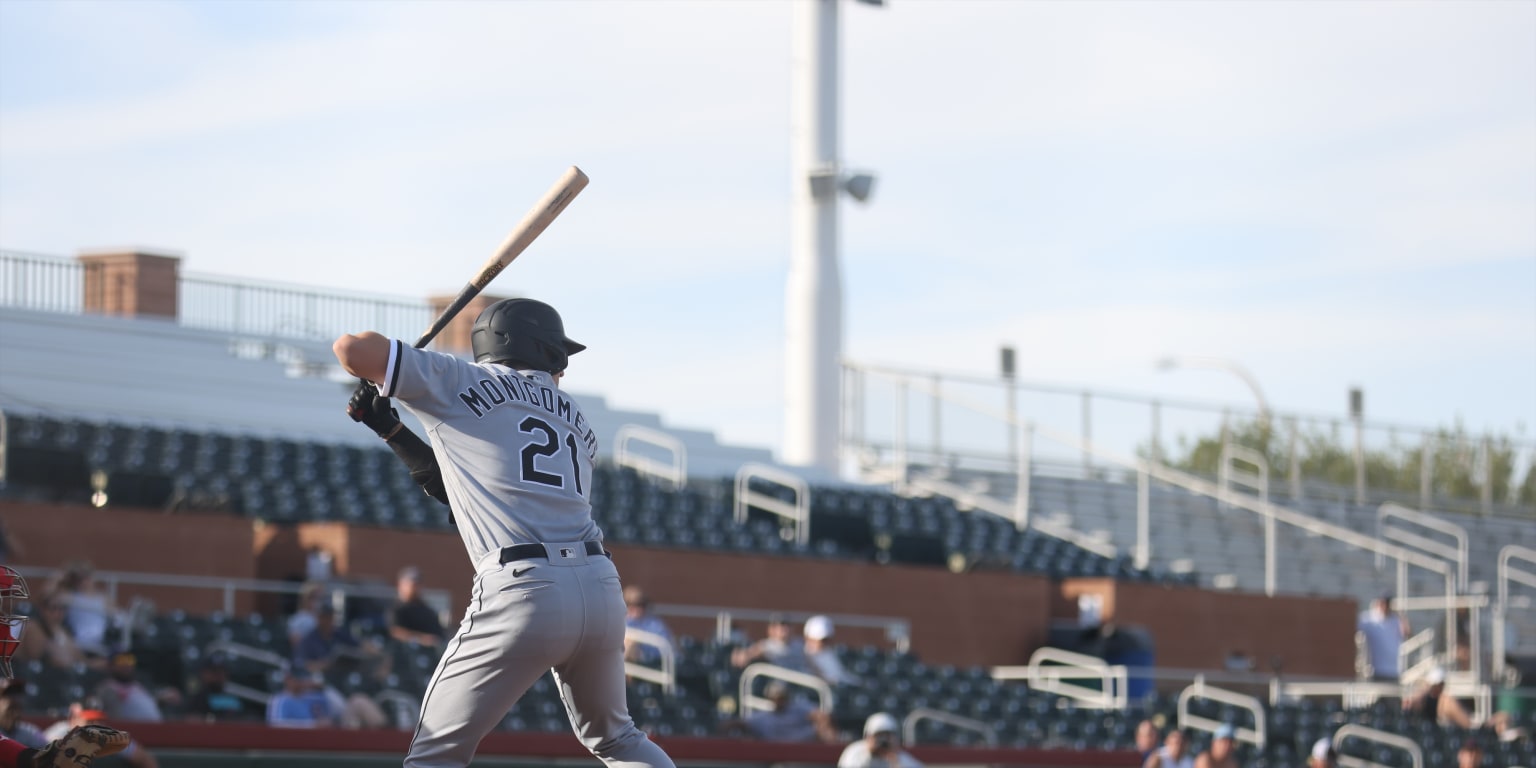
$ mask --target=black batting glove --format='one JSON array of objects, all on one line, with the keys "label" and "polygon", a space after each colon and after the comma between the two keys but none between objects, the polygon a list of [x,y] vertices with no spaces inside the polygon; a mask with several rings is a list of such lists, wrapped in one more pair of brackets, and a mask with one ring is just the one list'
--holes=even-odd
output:
[{"label": "black batting glove", "polygon": [[396,410],[391,406],[389,398],[379,398],[377,388],[367,381],[359,383],[348,402],[347,411],[350,418],[367,426],[381,438],[388,440],[401,430],[403,426]]}]

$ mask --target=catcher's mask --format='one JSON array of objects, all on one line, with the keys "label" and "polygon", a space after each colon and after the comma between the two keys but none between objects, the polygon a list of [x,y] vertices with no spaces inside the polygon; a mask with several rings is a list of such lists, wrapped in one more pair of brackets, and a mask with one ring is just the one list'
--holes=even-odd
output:
[{"label": "catcher's mask", "polygon": [[28,600],[30,596],[24,578],[13,568],[6,566],[0,566],[0,670],[8,680],[14,677],[11,665],[11,659],[19,647],[28,618],[19,614],[19,604]]},{"label": "catcher's mask", "polygon": [[551,305],[531,299],[517,298],[501,301],[489,306],[479,315],[472,329],[471,340],[476,362],[496,362],[520,369],[531,369],[557,373],[565,370],[569,355],[585,350],[585,346],[566,337],[560,315]]}]

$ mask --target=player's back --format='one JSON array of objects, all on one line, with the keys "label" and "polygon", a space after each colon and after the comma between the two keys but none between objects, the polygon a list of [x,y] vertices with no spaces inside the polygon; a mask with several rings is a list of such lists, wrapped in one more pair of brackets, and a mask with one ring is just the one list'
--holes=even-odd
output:
[{"label": "player's back", "polygon": [[578,403],[558,388],[551,374],[541,371],[519,372],[498,363],[477,364],[439,353],[402,349],[397,364],[400,375],[392,387],[403,402],[421,418],[431,440],[458,526],[472,557],[516,543],[599,540],[602,535],[592,519],[589,497],[597,440]]}]

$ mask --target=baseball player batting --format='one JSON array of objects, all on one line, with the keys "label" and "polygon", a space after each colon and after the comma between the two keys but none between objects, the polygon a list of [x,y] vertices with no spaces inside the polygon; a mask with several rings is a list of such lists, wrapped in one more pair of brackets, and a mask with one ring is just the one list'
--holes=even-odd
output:
[{"label": "baseball player batting", "polygon": [[[349,403],[348,413],[384,437],[428,492],[449,503],[476,573],[469,607],[426,688],[418,724],[404,762],[405,768],[464,768],[479,744],[545,670],[552,670],[574,731],[583,744],[607,765],[617,767],[673,766],[673,761],[635,726],[627,710],[623,652],[625,610],[619,576],[592,517],[589,496],[597,440],[578,404],[558,387],[570,355],[586,348],[566,337],[562,319],[552,306],[529,299],[510,299],[491,305],[478,316],[472,331],[473,363],[371,332],[339,336],[332,348],[343,368],[366,381]],[[387,398],[396,398],[420,419],[430,438],[430,450],[396,419]]]}]

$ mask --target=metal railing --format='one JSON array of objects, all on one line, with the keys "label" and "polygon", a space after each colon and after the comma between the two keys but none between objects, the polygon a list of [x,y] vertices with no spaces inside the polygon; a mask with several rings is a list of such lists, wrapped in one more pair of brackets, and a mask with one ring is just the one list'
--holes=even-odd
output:
[{"label": "metal railing", "polygon": [[904,653],[910,650],[911,622],[902,618],[833,613],[822,613],[782,611],[715,606],[659,604],[652,606],[651,611],[660,616],[715,619],[716,624],[715,639],[722,643],[734,642],[734,624],[738,621],[766,621],[776,618],[789,622],[801,622],[815,615],[825,615],[837,627],[856,627],[881,629],[896,651]]},{"label": "metal railing", "polygon": [[[1438,517],[1394,503],[1388,502],[1379,507],[1377,517],[1378,536],[1384,540],[1396,542],[1457,564],[1457,589],[1464,592],[1468,587],[1469,555],[1469,539],[1465,528]],[[1451,537],[1456,542],[1453,546],[1431,539],[1393,522],[1399,521]],[[1407,574],[1404,566],[1399,562],[1397,589],[1397,595],[1407,595]],[[1377,555],[1377,568],[1381,567],[1383,556]]]},{"label": "metal railing", "polygon": [[[1100,658],[1056,648],[1042,647],[1034,652],[1026,666],[998,666],[991,669],[994,680],[1024,680],[1031,688],[1072,698],[1079,706],[1107,710],[1124,710],[1128,704],[1128,674],[1125,665],[1110,665]],[[1068,681],[1074,680],[1097,680],[1099,688]]]},{"label": "metal railing", "polygon": [[1334,733],[1331,744],[1338,754],[1338,764],[1344,768],[1393,768],[1377,762],[1344,754],[1342,747],[1346,739],[1353,738],[1397,748],[1406,752],[1410,759],[1411,768],[1423,768],[1424,764],[1422,750],[1418,743],[1409,738],[1357,724],[1351,723],[1342,726]]},{"label": "metal railing", "polygon": [[[1253,490],[1263,502],[1268,503],[1270,478],[1268,461],[1262,453],[1227,441],[1223,446],[1220,464],[1219,485],[1230,494],[1235,485]],[[1274,516],[1264,516],[1264,574],[1266,595],[1273,596],[1276,590],[1276,527]],[[1252,466],[1253,470],[1243,469],[1242,465]]]},{"label": "metal railing", "polygon": [[[178,275],[178,324],[190,328],[227,332],[241,335],[328,340],[343,332],[371,329],[398,338],[413,338],[432,321],[433,309],[426,301],[340,291],[300,285],[184,273]],[[83,312],[87,265],[71,258],[0,250],[0,306],[52,312],[75,313]]]},{"label": "metal railing", "polygon": [[996,732],[993,727],[979,720],[952,714],[944,711],[920,706],[910,711],[902,720],[902,729],[903,743],[909,745],[916,744],[917,723],[926,720],[938,722],[957,728],[980,734],[988,747],[996,747],[998,743]]},{"label": "metal railing", "polygon": [[625,660],[626,675],[659,684],[668,695],[676,693],[675,650],[670,640],[662,635],[645,630],[631,627],[626,629],[626,639],[658,650],[660,668]]},{"label": "metal railing", "polygon": [[[680,440],[666,433],[637,425],[627,424],[620,427],[614,438],[613,461],[620,466],[628,466],[644,474],[669,482],[675,490],[683,488],[687,481],[687,467],[686,448]],[[668,452],[671,461],[663,462],[637,452],[630,446],[631,442],[646,444]]]},{"label": "metal railing", "polygon": [[[103,585],[111,602],[117,603],[121,585],[165,587],[201,590],[215,590],[222,593],[222,612],[227,615],[235,614],[235,596],[241,592],[265,594],[300,594],[305,588],[304,583],[285,581],[113,571],[93,571],[95,579]],[[330,582],[327,587],[338,595],[393,599],[396,595],[395,588],[382,584],[375,585],[338,582]],[[440,613],[451,604],[451,592],[445,589],[423,588],[420,592],[424,601]],[[18,565],[13,566],[24,578],[44,580],[51,579],[63,572],[63,568]]]},{"label": "metal railing", "polygon": [[1510,583],[1518,583],[1536,589],[1536,571],[1514,568],[1516,559],[1536,566],[1536,549],[1510,544],[1501,549],[1498,556],[1496,574],[1496,599],[1492,607],[1493,633],[1493,680],[1502,682],[1506,673],[1506,632],[1507,612],[1513,604],[1509,592]]},{"label": "metal railing", "polygon": [[[1076,430],[1076,445],[1104,444],[1125,455],[1146,447],[1149,458],[1160,459],[1166,433],[1217,435],[1235,418],[1246,420],[1263,416],[1250,408],[1010,378],[950,372],[923,371],[848,361],[844,363],[845,414],[842,421],[843,443],[851,456],[867,462],[881,452],[910,461],[926,454],[934,465],[1008,473],[1023,459],[1018,433],[1008,423],[1048,425],[1058,432]],[[1274,431],[1289,429],[1290,435],[1276,434],[1277,444],[1291,446],[1286,472],[1293,495],[1345,500],[1355,498],[1355,488],[1301,473],[1299,448],[1303,434],[1337,434],[1352,429],[1362,434],[1365,450],[1354,456],[1356,463],[1406,443],[1420,442],[1426,455],[1440,455],[1441,461],[1420,462],[1420,487],[1417,493],[1367,486],[1367,503],[1396,501],[1435,510],[1527,517],[1536,516],[1536,508],[1513,500],[1521,477],[1511,476],[1504,498],[1492,497],[1491,435],[1442,435],[1443,430],[1401,423],[1352,419],[1342,415],[1291,412],[1270,414]],[[1448,460],[1469,474],[1480,495],[1476,498],[1451,496],[1436,489],[1435,468]],[[1056,459],[1076,465],[1075,476],[1092,477],[1100,472],[1095,455],[1068,447],[1067,453],[1036,454],[1035,461]],[[1536,441],[1509,439],[1515,468],[1529,467],[1536,456]],[[977,423],[976,414],[984,415],[989,423]]]},{"label": "metal railing", "polygon": [[774,706],[771,700],[753,693],[753,684],[760,676],[780,680],[788,684],[810,689],[817,694],[819,711],[830,713],[834,705],[834,696],[831,686],[819,677],[765,662],[749,664],[743,669],[739,685],[739,711],[742,719],[757,711],[772,711]]},{"label": "metal railing", "polygon": [[[1233,725],[1235,739],[1253,744],[1261,749],[1267,744],[1267,726],[1263,703],[1257,698],[1232,691],[1207,685],[1203,676],[1179,693],[1177,709],[1179,724],[1183,727],[1213,732],[1224,725]],[[1225,723],[1191,712],[1189,704],[1196,698],[1209,700],[1246,710],[1253,714],[1254,728]]]},{"label": "metal railing", "polygon": [[[771,466],[757,463],[747,463],[736,473],[735,488],[734,521],[739,525],[746,524],[749,508],[756,508],[784,517],[793,523],[796,544],[805,545],[809,540],[810,490],[808,482],[798,476]],[[756,478],[790,489],[794,495],[794,502],[786,502],[774,496],[751,489],[751,482]]]}]

